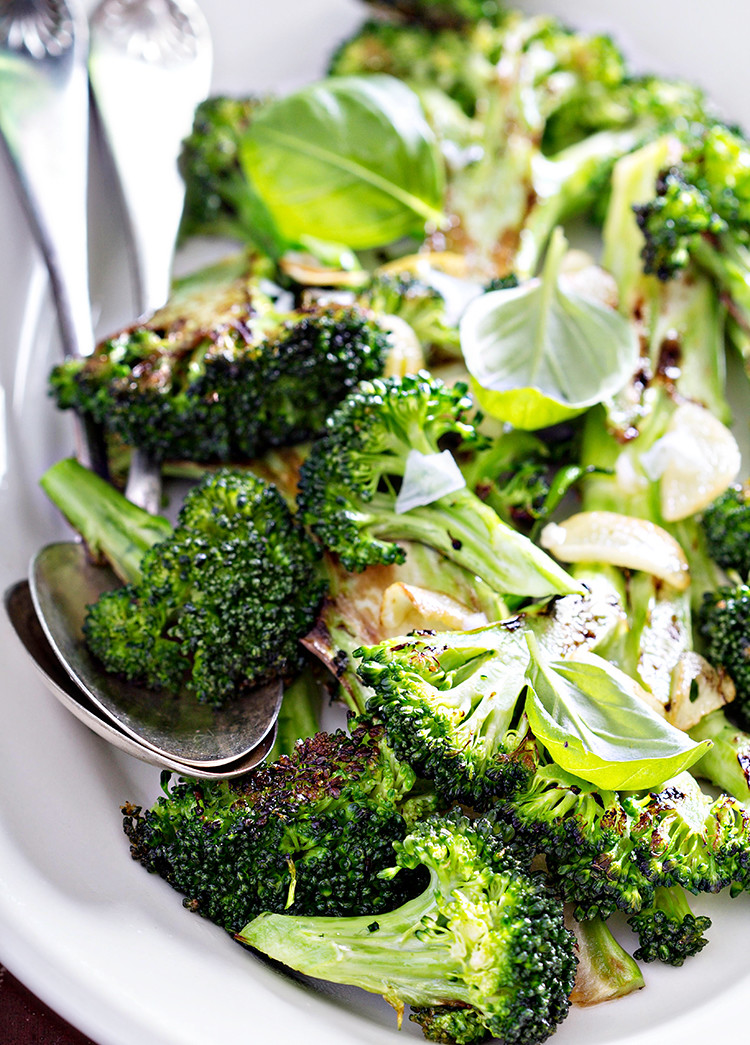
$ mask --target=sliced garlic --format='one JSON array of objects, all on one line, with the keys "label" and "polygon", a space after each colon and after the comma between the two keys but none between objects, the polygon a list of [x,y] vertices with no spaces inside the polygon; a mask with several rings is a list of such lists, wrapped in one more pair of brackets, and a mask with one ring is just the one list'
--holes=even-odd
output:
[{"label": "sliced garlic", "polygon": [[380,624],[386,637],[392,637],[423,629],[432,630],[443,630],[447,629],[470,630],[487,624],[488,620],[484,613],[472,611],[457,600],[443,593],[396,581],[384,590],[379,615]]},{"label": "sliced garlic", "polygon": [[707,409],[695,403],[683,403],[675,411],[664,434],[640,459],[644,469],[651,479],[660,479],[660,501],[663,518],[671,522],[686,518],[705,508],[729,486],[738,475],[741,465],[740,450],[734,437],[727,427]]},{"label": "sliced garlic", "polygon": [[608,511],[593,511],[577,513],[561,523],[550,523],[541,531],[540,544],[562,562],[597,562],[647,572],[682,590],[686,589],[690,580],[687,560],[682,549],[675,539],[662,528],[648,521]]},{"label": "sliced garlic", "polygon": [[279,267],[282,272],[300,284],[318,287],[361,287],[370,279],[368,272],[362,269],[335,269],[326,266],[312,255],[303,252],[289,251],[280,259]]},{"label": "sliced garlic", "polygon": [[401,377],[411,374],[415,374],[425,367],[426,362],[420,342],[412,327],[401,317],[391,314],[378,316],[378,325],[387,332],[389,339],[389,349],[386,357],[383,377]]},{"label": "sliced garlic", "polygon": [[[666,716],[668,721],[677,728],[687,731],[697,724],[707,714],[722,707],[733,700],[736,692],[734,684],[726,673],[717,669],[696,652],[684,652],[673,671],[669,705]],[[695,699],[690,699],[694,682],[698,693]]]}]

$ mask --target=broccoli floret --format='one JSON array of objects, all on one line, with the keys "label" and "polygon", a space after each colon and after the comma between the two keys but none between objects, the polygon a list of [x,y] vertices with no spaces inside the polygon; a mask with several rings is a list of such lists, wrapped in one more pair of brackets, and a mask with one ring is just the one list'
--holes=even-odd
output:
[{"label": "broccoli floret", "polygon": [[710,662],[725,669],[736,685],[736,697],[731,706],[732,717],[736,719],[743,728],[750,728],[750,586],[741,583],[724,585],[713,591],[704,593],[698,619],[698,629],[705,642],[705,654]]},{"label": "broccoli floret", "polygon": [[496,0],[368,0],[369,3],[385,12],[394,14],[406,21],[436,28],[448,27],[458,29],[463,29],[482,20],[494,21],[503,15],[504,6]]},{"label": "broccoli floret", "polygon": [[43,489],[90,545],[101,551],[112,563],[125,564],[131,583],[103,595],[89,610],[83,627],[88,646],[109,671],[160,689],[191,692],[200,701],[218,706],[242,689],[276,677],[293,674],[302,661],[299,640],[312,626],[325,587],[317,572],[318,550],[297,524],[277,489],[250,474],[222,470],[206,476],[186,497],[173,530],[166,520],[161,521],[162,538],[144,553],[141,543],[128,544],[134,523],[148,514],[134,507],[119,492],[72,460],[58,462],[42,478]]},{"label": "broccoli floret", "polygon": [[216,96],[205,100],[197,106],[191,131],[184,141],[178,163],[185,186],[185,196],[180,231],[181,240],[193,236],[213,236],[254,243],[269,256],[276,256],[281,248],[273,222],[243,171],[240,159],[240,149],[243,135],[265,103],[261,98],[235,98]]},{"label": "broccoli floret", "polygon": [[717,234],[725,229],[726,225],[715,213],[708,198],[695,186],[686,181],[684,173],[675,166],[661,174],[656,186],[656,197],[648,203],[634,206],[637,222],[647,241],[642,253],[645,273],[655,275],[662,280],[668,280],[689,264],[691,242],[696,237],[706,234]]},{"label": "broccoli floret", "polygon": [[616,909],[633,916],[654,906],[656,887],[680,887],[694,894],[746,887],[750,852],[747,813],[739,802],[723,794],[715,800],[704,794],[688,772],[666,782],[659,792],[621,793],[602,790],[549,762],[540,765],[526,789],[497,803],[497,815],[514,826],[518,844],[531,853],[544,854],[553,886],[564,899],[574,904],[576,918],[609,917]]},{"label": "broccoli floret", "polygon": [[723,569],[736,571],[742,578],[747,578],[750,574],[750,484],[734,484],[702,512],[702,526],[706,537],[708,553]]},{"label": "broccoli floret", "polygon": [[456,465],[452,492],[424,502],[421,483],[413,482],[419,503],[405,511],[397,496],[408,482],[409,470],[434,470],[447,442],[471,444],[478,436],[466,417],[472,405],[464,384],[449,388],[426,374],[401,378],[363,382],[326,421],[326,434],[315,443],[301,471],[299,501],[301,516],[328,549],[338,555],[347,569],[360,570],[371,564],[401,562],[406,558],[398,540],[415,540],[429,545],[477,576],[499,593],[535,597],[581,591],[566,573],[528,539],[501,521],[495,512],[464,486]]},{"label": "broccoli floret", "polygon": [[426,868],[431,876],[427,888],[413,900],[383,915],[333,919],[305,918],[264,913],[244,928],[237,938],[304,974],[350,984],[384,995],[399,1012],[407,1003],[414,1008],[412,1015],[431,1040],[465,1043],[497,1037],[508,1045],[533,1045],[546,1039],[567,1015],[576,965],[573,936],[564,928],[561,905],[548,893],[543,876],[527,874],[506,849],[491,820],[472,821],[456,813],[423,821],[396,848],[397,867],[404,869]]},{"label": "broccoli floret", "polygon": [[645,272],[654,272],[661,280],[668,280],[687,267],[706,273],[729,302],[732,322],[730,334],[747,360],[750,322],[750,144],[738,131],[717,122],[713,122],[684,146],[681,157],[662,172],[656,184],[655,198],[633,209],[646,241],[643,250]]},{"label": "broccoli floret", "polygon": [[294,445],[318,434],[328,413],[360,380],[381,374],[389,340],[370,314],[356,306],[317,306],[295,311],[279,311],[264,289],[270,269],[257,259],[238,258],[197,272],[177,285],[168,304],[145,322],[104,341],[90,357],[66,361],[52,370],[50,390],[60,408],[75,408],[88,414],[129,445],[138,447],[160,462],[167,458],[227,462],[257,457],[270,447]]},{"label": "broccoli floret", "polygon": [[317,734],[297,745],[292,753],[236,779],[205,782],[180,779],[170,785],[149,811],[126,807],[124,824],[133,857],[185,895],[184,905],[234,933],[262,911],[310,915],[342,916],[365,912],[374,916],[415,895],[423,883],[418,871],[393,879],[379,874],[393,864],[393,843],[403,838],[408,830],[396,804],[413,783],[413,774],[395,761],[382,742],[382,728],[362,723],[349,735],[343,731]]},{"label": "broccoli floret", "polygon": [[639,961],[650,962],[657,960],[676,967],[681,966],[686,959],[700,952],[708,942],[703,934],[711,927],[711,919],[706,916],[695,916],[690,907],[685,892],[680,886],[664,887],[655,888],[654,900],[651,906],[643,909],[628,919],[628,923],[639,936],[639,947],[634,953],[634,958]]},{"label": "broccoli floret", "polygon": [[444,798],[486,809],[498,796],[523,790],[537,767],[537,750],[522,709],[529,655],[526,634],[529,630],[552,656],[564,655],[575,649],[591,649],[616,624],[619,609],[607,597],[591,596],[560,599],[543,610],[526,613],[474,631],[431,633],[393,639],[354,652],[363,659],[358,669],[362,681],[373,690],[366,707],[385,723],[388,739],[396,753],[430,781]]},{"label": "broccoli floret", "polygon": [[377,274],[364,290],[358,294],[358,302],[367,309],[377,314],[400,316],[412,328],[423,347],[428,350],[442,350],[454,356],[459,352],[459,338],[457,324],[450,321],[446,312],[446,302],[439,290],[408,273]]},{"label": "broccoli floret", "polygon": [[466,115],[472,116],[501,52],[502,34],[492,26],[484,24],[468,28],[460,32],[417,24],[396,24],[380,19],[373,19],[366,22],[352,37],[341,44],[331,59],[328,70],[331,75],[388,74],[404,80],[417,92],[438,90],[454,101]]}]

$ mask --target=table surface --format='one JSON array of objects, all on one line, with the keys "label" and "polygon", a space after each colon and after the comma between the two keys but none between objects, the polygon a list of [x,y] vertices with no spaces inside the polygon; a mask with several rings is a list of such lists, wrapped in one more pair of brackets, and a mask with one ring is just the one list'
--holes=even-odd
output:
[{"label": "table surface", "polygon": [[40,1001],[6,969],[0,964],[0,1042],[15,1045],[96,1045],[93,1041],[72,1027]]}]

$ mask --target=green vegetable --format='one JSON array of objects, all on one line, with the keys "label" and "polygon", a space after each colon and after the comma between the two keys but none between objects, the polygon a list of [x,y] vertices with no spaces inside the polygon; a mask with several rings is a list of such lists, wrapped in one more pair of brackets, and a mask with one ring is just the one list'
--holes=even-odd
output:
[{"label": "green vegetable", "polygon": [[558,229],[551,242],[541,276],[512,289],[494,291],[477,298],[468,307],[460,323],[461,346],[480,407],[488,413],[521,429],[538,429],[582,413],[587,408],[613,395],[625,384],[637,365],[639,346],[633,326],[616,311],[593,300],[567,293],[557,280],[566,246],[564,236]]},{"label": "green vegetable", "polygon": [[263,200],[284,238],[298,244],[310,239],[341,243],[355,249],[381,246],[408,235],[423,233],[426,222],[436,226],[442,222],[443,169],[439,149],[414,93],[404,83],[388,76],[332,78],[312,85],[266,106],[253,120],[242,140],[240,155],[247,176]]},{"label": "green vegetable", "polygon": [[[73,460],[62,460],[46,472],[41,484],[52,501],[130,583],[101,596],[88,610],[83,630],[88,646],[108,671],[168,692],[190,691],[199,702],[219,706],[245,687],[293,674],[302,661],[299,640],[313,624],[324,586],[317,572],[318,551],[299,526],[276,488],[248,472],[238,473],[224,469],[209,474],[186,496],[173,529],[167,520],[159,520],[158,530],[147,513],[131,504],[121,493]],[[144,536],[152,535],[151,546],[143,550]]]},{"label": "green vegetable", "polygon": [[393,842],[404,838],[408,829],[397,804],[415,781],[409,768],[396,762],[382,740],[382,728],[362,723],[352,732],[318,733],[297,745],[292,752],[237,779],[209,781],[177,780],[162,783],[164,792],[148,811],[126,806],[124,824],[133,857],[185,895],[185,906],[233,933],[262,911],[328,915],[377,914],[414,896],[421,886],[420,877],[409,871],[395,880],[379,874],[393,864]]},{"label": "green vegetable", "polygon": [[683,732],[670,725],[633,692],[632,680],[605,660],[589,655],[585,661],[546,661],[532,632],[525,637],[532,655],[527,674],[529,685],[526,703],[526,712],[532,732],[547,748],[555,762],[566,770],[607,790],[636,790],[655,786],[692,765],[710,746],[710,742],[695,743]]},{"label": "green vegetable", "polygon": [[407,1003],[417,1010],[412,1014],[431,1040],[465,1043],[485,1041],[488,1036],[501,1038],[505,1045],[535,1045],[547,1038],[568,1013],[576,963],[573,936],[564,928],[561,904],[548,893],[542,875],[529,875],[506,849],[491,820],[471,821],[456,811],[446,817],[423,821],[395,849],[399,876],[406,869],[422,868],[429,872],[428,886],[413,900],[376,918],[367,914],[354,918],[321,919],[264,913],[243,929],[238,939],[308,975],[357,986],[382,995],[399,1011]]}]

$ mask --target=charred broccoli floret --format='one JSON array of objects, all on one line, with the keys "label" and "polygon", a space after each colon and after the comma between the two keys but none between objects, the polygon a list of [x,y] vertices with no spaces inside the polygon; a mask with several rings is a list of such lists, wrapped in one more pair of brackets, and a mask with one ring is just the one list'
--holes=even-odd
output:
[{"label": "charred broccoli floret", "polygon": [[[477,439],[476,431],[466,418],[472,404],[462,383],[450,389],[426,373],[397,379],[365,381],[327,419],[325,435],[314,444],[301,472],[299,501],[302,517],[326,547],[339,556],[346,569],[361,570],[370,564],[401,562],[405,557],[398,540],[413,540],[427,544],[475,574],[497,592],[536,597],[581,591],[568,575],[528,539],[501,521],[497,514],[467,488],[445,444],[468,443]],[[445,486],[446,473],[452,492],[436,497],[434,491]]]},{"label": "charred broccoli floret", "polygon": [[240,778],[203,782],[181,779],[164,788],[164,793],[148,811],[126,806],[124,824],[133,857],[185,895],[184,905],[234,933],[262,911],[308,915],[339,916],[365,913],[376,915],[415,895],[423,883],[417,871],[393,879],[379,874],[393,864],[393,843],[404,838],[408,828],[396,804],[414,781],[409,769],[397,763],[382,742],[382,728],[363,723],[352,732],[319,733],[297,745],[293,752]]},{"label": "charred broccoli floret", "polygon": [[270,269],[261,262],[240,257],[198,272],[178,284],[168,304],[144,323],[104,341],[91,357],[69,360],[52,369],[51,391],[61,409],[74,408],[88,414],[129,445],[138,447],[157,460],[235,461],[258,456],[270,447],[292,445],[318,434],[328,413],[360,380],[381,374],[389,339],[370,314],[356,306],[318,306],[296,311],[280,310],[264,289]]},{"label": "charred broccoli floret", "polygon": [[542,876],[528,875],[508,851],[491,820],[471,821],[457,813],[421,822],[396,848],[397,872],[426,868],[431,878],[426,889],[413,900],[384,914],[332,919],[263,914],[244,928],[238,939],[305,974],[354,985],[385,996],[399,1011],[406,1003],[428,1038],[436,1041],[466,1043],[498,1037],[507,1045],[533,1045],[546,1039],[567,1015],[576,964],[573,935],[564,927],[561,904],[550,895]]},{"label": "charred broccoli floret", "polygon": [[574,904],[577,918],[608,917],[617,909],[631,915],[654,908],[657,887],[680,887],[693,894],[718,892],[727,887],[746,888],[750,850],[750,827],[746,811],[739,802],[723,794],[715,800],[704,794],[688,772],[666,782],[659,792],[621,793],[600,789],[548,762],[540,765],[526,790],[498,802],[497,815],[515,827],[518,845],[526,846],[530,853],[543,853],[552,882],[563,898]]},{"label": "charred broccoli floret", "polygon": [[530,652],[525,636],[530,630],[551,655],[562,655],[574,649],[591,649],[617,621],[617,608],[606,598],[591,596],[561,599],[541,611],[528,612],[490,626],[466,632],[448,632],[397,638],[354,652],[363,660],[357,671],[365,684],[373,689],[367,707],[385,723],[389,742],[397,753],[434,784],[438,792],[447,799],[485,808],[499,796],[524,790],[537,765],[537,750],[522,707]]},{"label": "charred broccoli floret", "polygon": [[702,525],[706,537],[708,554],[724,569],[736,571],[743,579],[750,575],[750,484],[733,484],[721,496],[705,509],[702,515]]},{"label": "charred broccoli floret", "polygon": [[104,594],[89,610],[83,627],[87,644],[107,670],[158,689],[192,692],[199,701],[219,706],[244,687],[257,685],[271,678],[292,674],[300,663],[299,639],[310,629],[324,590],[317,569],[317,549],[297,524],[276,488],[250,474],[221,470],[208,476],[186,496],[174,530],[165,519],[158,524],[159,536],[145,552],[136,527],[141,520],[148,534],[158,528],[149,515],[129,503],[118,491],[73,460],[57,462],[42,478],[43,489],[94,550],[101,552],[128,582],[125,587]]}]

